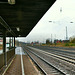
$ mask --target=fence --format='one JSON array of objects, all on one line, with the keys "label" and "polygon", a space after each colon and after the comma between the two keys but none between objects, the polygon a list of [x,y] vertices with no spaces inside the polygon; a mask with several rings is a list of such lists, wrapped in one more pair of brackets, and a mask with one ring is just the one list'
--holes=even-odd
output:
[{"label": "fence", "polygon": [[[7,54],[7,63],[12,59],[15,54],[15,49],[14,48],[6,52]],[[0,70],[4,65],[4,53],[3,53],[1,54],[0,55]]]}]

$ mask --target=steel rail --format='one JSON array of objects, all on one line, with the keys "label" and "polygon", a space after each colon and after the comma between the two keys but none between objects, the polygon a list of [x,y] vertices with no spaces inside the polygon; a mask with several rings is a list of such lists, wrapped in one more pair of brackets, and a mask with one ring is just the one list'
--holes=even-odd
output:
[{"label": "steel rail", "polygon": [[[43,68],[34,60],[36,59],[33,59],[29,53],[24,49],[27,54],[32,60],[40,69],[45,75],[47,75],[47,74]],[[23,46],[22,47],[23,49]]]},{"label": "steel rail", "polygon": [[[66,55],[70,56],[75,57],[74,52],[75,54],[75,50],[71,50],[73,51],[69,50],[65,51],[67,49],[63,50],[65,49],[60,50],[62,49],[48,47],[46,50],[49,52],[62,54],[65,56]],[[40,49],[40,47],[36,46],[38,47],[33,46],[34,48],[36,48]],[[41,50],[42,50],[43,49],[41,49]],[[50,49],[50,50],[49,51],[49,49]],[[68,52],[70,53],[67,53]],[[73,54],[72,55],[72,53],[73,53]],[[74,59],[74,58],[73,57],[73,59]],[[31,47],[32,47],[32,46],[31,46]]]},{"label": "steel rail", "polygon": [[[65,69],[60,67],[60,70],[63,71],[67,75],[68,74],[68,71],[70,69],[66,70],[67,68],[64,70]],[[36,55],[39,55],[39,54],[37,54],[37,52],[33,52],[32,50],[34,49],[31,49],[32,52]],[[71,71],[72,71],[72,73],[74,73],[75,74],[75,71],[73,69]],[[75,64],[69,63],[65,61],[66,63],[74,65]],[[55,65],[55,67],[59,69],[59,67]],[[58,60],[60,59],[62,63],[62,59],[58,58]],[[57,57],[54,56],[56,59]],[[51,63],[53,66],[54,64]],[[44,54],[46,54],[45,52]],[[44,59],[44,57],[43,58]],[[36,51],[36,50],[35,51]],[[38,51],[38,50],[37,50]],[[48,55],[48,54],[47,54]],[[52,57],[53,57],[53,56]],[[49,62],[50,63],[50,62]],[[72,66],[73,67],[73,66]],[[66,71],[65,70],[66,70]]]},{"label": "steel rail", "polygon": [[[45,51],[39,50],[46,53],[47,54],[55,57],[66,61],[70,63],[75,64],[75,62],[73,58],[64,57],[63,59],[63,56],[61,56],[51,53],[49,53]],[[72,61],[71,62],[71,60],[72,60]]]},{"label": "steel rail", "polygon": [[75,60],[75,56],[72,56],[72,53],[71,55],[65,54],[64,56],[64,53],[56,52],[55,53],[53,52],[50,53],[57,55],[68,58],[74,60]]},{"label": "steel rail", "polygon": [[29,51],[36,56],[42,60],[49,65],[62,74],[65,75],[66,73],[62,70],[58,68],[57,67],[46,60],[33,52],[27,49]]}]

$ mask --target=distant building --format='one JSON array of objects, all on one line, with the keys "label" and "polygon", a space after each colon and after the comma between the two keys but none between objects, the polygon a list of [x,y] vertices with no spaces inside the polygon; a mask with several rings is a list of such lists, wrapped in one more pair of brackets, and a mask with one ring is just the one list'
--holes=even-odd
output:
[{"label": "distant building", "polygon": [[70,40],[63,40],[64,43],[66,43],[70,42]]},{"label": "distant building", "polygon": [[31,42],[31,45],[39,45],[39,42],[37,41],[33,42]]},{"label": "distant building", "polygon": [[68,43],[70,41],[68,40],[60,40],[56,39],[58,40],[54,40],[54,43]]}]

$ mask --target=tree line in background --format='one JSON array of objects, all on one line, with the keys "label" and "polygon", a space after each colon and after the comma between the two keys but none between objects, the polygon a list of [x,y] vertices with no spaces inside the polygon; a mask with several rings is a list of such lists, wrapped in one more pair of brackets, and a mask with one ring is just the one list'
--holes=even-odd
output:
[{"label": "tree line in background", "polygon": [[75,43],[75,36],[71,37],[70,36],[70,41],[71,43]]},{"label": "tree line in background", "polygon": [[57,45],[70,46],[75,46],[75,36],[73,36],[68,39],[70,40],[61,40],[55,39],[53,43],[52,40],[48,39],[46,39],[46,44],[49,45]]},{"label": "tree line in background", "polygon": [[[29,45],[45,45],[58,46],[62,47],[63,45],[63,47],[66,46],[71,46],[75,47],[75,36],[73,36],[68,39],[70,40],[61,40],[55,39],[54,41],[51,39],[50,38],[45,40],[43,40],[47,42],[43,42],[43,43],[38,41],[30,42],[24,42],[24,44]],[[19,45],[19,41],[17,40],[16,39],[16,44]]]}]

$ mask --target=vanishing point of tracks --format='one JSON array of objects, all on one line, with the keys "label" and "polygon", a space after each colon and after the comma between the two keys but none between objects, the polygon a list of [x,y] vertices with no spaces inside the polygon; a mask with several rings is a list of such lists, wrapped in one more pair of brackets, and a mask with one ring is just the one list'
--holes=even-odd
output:
[{"label": "vanishing point of tracks", "polygon": [[68,57],[66,55],[64,56],[61,54],[60,56],[55,54],[50,53],[42,50],[31,47],[28,47],[24,45],[23,47],[26,52],[33,61],[38,65],[42,72],[46,75],[75,75],[75,60]]}]

